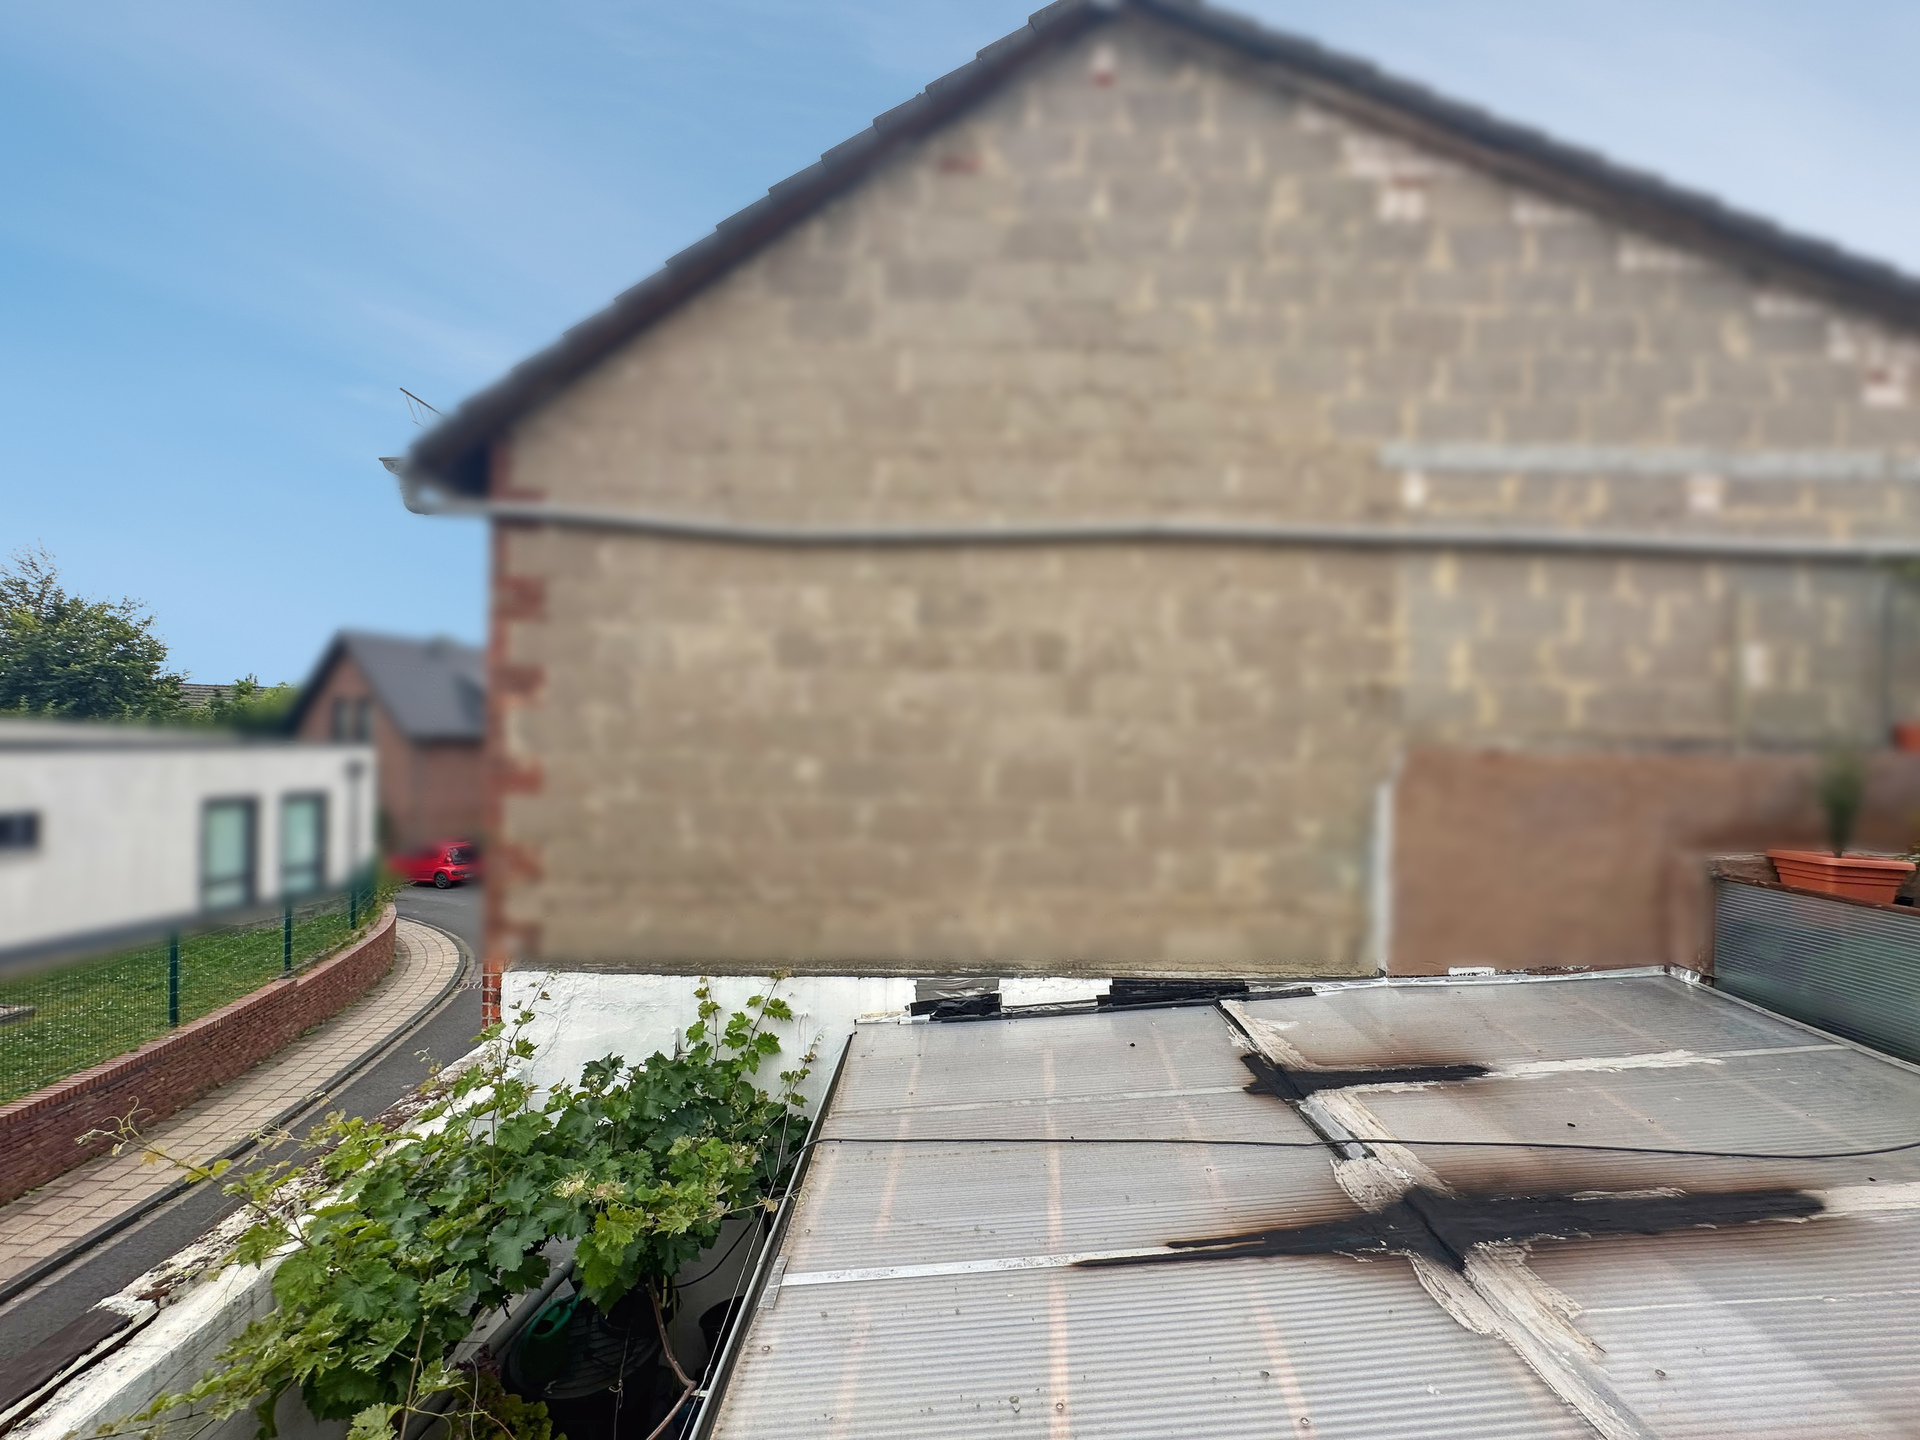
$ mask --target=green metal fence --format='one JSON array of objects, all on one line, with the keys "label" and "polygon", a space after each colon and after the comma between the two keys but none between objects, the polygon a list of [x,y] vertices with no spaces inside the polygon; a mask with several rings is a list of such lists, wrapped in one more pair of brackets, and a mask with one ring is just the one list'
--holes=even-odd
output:
[{"label": "green metal fence", "polygon": [[150,944],[0,978],[0,1105],[137,1047],[275,981],[292,976],[339,948],[376,916],[392,889],[369,876],[343,890],[284,904],[272,914],[253,912],[238,920],[169,935]]}]

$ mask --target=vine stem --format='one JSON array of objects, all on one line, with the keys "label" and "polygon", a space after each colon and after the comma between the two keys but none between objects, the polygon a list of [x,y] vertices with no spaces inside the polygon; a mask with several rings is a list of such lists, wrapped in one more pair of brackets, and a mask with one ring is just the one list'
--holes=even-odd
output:
[{"label": "vine stem", "polygon": [[647,1288],[661,1341],[662,1351],[674,1373],[683,1385],[683,1392],[656,1428],[645,1439],[655,1440],[664,1433],[670,1423],[696,1391],[697,1386],[686,1374],[678,1362],[669,1338],[657,1289],[650,1282]]}]

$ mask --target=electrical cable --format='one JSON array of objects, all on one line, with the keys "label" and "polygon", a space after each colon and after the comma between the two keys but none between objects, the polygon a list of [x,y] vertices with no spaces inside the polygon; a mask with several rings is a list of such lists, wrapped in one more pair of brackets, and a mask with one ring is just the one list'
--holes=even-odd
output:
[{"label": "electrical cable", "polygon": [[1111,1145],[1189,1145],[1326,1151],[1330,1143],[1432,1148],[1557,1150],[1683,1158],[1778,1161],[1817,1161],[1867,1158],[1920,1150],[1920,1139],[1882,1147],[1829,1152],[1765,1152],[1617,1145],[1553,1141],[1407,1139],[1396,1137],[1357,1136],[1335,1142],[1318,1139],[1293,1141],[1232,1138],[1157,1137],[1113,1137],[963,1136],[827,1136],[805,1142],[795,1154],[819,1144],[856,1143],[874,1144]]},{"label": "electrical cable", "polygon": [[739,1246],[742,1240],[754,1232],[757,1227],[757,1221],[750,1221],[742,1229],[723,1255],[711,1265],[707,1271],[689,1279],[675,1281],[675,1289],[684,1289],[709,1277],[723,1267],[732,1254]]}]

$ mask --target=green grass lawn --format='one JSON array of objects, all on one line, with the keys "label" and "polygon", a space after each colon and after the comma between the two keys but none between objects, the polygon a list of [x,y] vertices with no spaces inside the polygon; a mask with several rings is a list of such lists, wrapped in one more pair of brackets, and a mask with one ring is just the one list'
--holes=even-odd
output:
[{"label": "green grass lawn", "polygon": [[[30,1016],[0,1023],[0,1105],[165,1035],[168,1030],[168,945],[162,942],[0,982],[0,1018],[12,1007],[30,1007]],[[179,1019],[185,1024],[280,978],[282,971],[282,923],[279,917],[249,926],[230,926],[181,937]],[[349,936],[346,899],[342,896],[303,905],[296,910],[292,962],[296,971],[337,949]],[[384,894],[362,912],[364,916],[378,915]]]}]

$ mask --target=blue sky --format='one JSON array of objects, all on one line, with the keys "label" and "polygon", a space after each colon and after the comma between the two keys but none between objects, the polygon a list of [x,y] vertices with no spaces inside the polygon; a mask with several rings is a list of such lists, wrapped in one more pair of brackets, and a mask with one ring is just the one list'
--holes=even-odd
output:
[{"label": "blue sky", "polygon": [[[485,549],[475,523],[420,519],[402,510],[376,460],[414,436],[400,385],[447,409],[775,183],[1020,22],[1031,5],[979,0],[702,0],[689,4],[596,0],[288,0],[270,5],[209,0],[8,0],[0,19],[0,551],[43,542],[81,592],[142,598],[193,679],[298,678],[341,624],[481,638]],[[1920,273],[1920,198],[1911,157],[1920,133],[1920,6],[1854,1],[1619,0],[1583,5],[1484,0],[1253,0],[1240,8],[1492,109]]]}]

